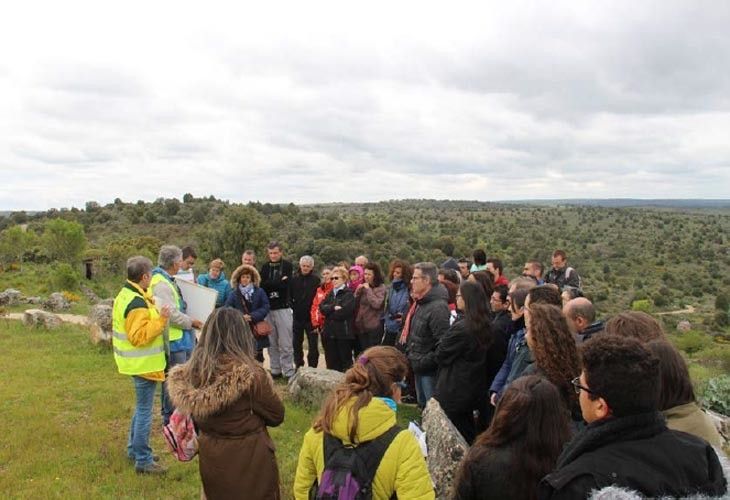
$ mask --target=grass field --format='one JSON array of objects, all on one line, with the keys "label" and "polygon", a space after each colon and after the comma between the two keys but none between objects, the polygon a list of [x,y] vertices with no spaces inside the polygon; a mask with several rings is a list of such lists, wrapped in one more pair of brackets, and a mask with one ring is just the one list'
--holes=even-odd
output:
[{"label": "grass field", "polygon": [[[146,477],[136,475],[126,456],[126,441],[129,422],[134,408],[134,392],[130,378],[118,374],[110,352],[91,346],[84,328],[68,325],[54,331],[28,330],[19,322],[0,319],[0,371],[3,380],[0,386],[0,437],[0,490],[5,498],[199,498],[200,484],[196,459],[190,463],[178,463],[167,451],[160,429],[159,398],[153,424],[152,445],[170,471],[163,477]],[[303,435],[311,424],[314,412],[286,402],[286,417],[282,426],[269,430],[276,445],[284,498],[290,498],[297,458]],[[417,416],[417,411],[406,406],[398,413],[401,424]],[[285,387],[280,385],[282,395]]]}]

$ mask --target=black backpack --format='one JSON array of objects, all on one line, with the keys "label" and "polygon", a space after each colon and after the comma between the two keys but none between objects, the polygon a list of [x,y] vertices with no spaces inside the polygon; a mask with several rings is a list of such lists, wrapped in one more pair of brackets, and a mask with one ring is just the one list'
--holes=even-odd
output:
[{"label": "black backpack", "polygon": [[[362,443],[355,447],[344,445],[341,440],[324,432],[324,469],[319,485],[316,481],[310,491],[310,499],[327,500],[372,500],[372,482],[378,467],[387,449],[401,429],[395,425],[382,435],[370,441]],[[395,498],[395,492],[391,498]]]}]

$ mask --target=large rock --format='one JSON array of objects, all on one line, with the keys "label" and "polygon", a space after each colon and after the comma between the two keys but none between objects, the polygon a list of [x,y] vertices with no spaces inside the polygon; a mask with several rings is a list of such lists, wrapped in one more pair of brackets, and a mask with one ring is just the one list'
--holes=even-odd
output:
[{"label": "large rock", "polygon": [[38,309],[27,309],[23,315],[23,324],[30,327],[37,327],[49,329],[54,329],[59,327],[63,323],[60,317],[54,314]]},{"label": "large rock", "polygon": [[114,299],[115,298],[105,298],[107,299],[103,299],[98,302],[99,305],[106,305],[112,307],[113,307]]},{"label": "large rock", "polygon": [[51,294],[47,300],[43,304],[43,308],[50,311],[58,311],[65,310],[70,308],[70,302],[65,298],[63,294],[59,292],[56,292]]},{"label": "large rock", "polygon": [[98,304],[93,306],[88,317],[88,322],[90,326],[90,336],[92,343],[97,344],[111,345],[112,339],[112,307],[107,305]]},{"label": "large rock", "polygon": [[21,299],[22,302],[28,304],[34,305],[38,305],[42,304],[43,300],[42,301],[41,297],[36,296],[33,296],[29,297],[25,297]]},{"label": "large rock", "polygon": [[344,380],[344,374],[337,371],[326,369],[318,369],[307,367],[302,367],[297,372],[290,380],[288,386],[288,391],[292,401],[301,405],[312,408],[320,408],[325,399],[338,384]]},{"label": "large rock", "polygon": [[720,434],[723,439],[723,448],[727,447],[730,443],[730,417],[714,412],[710,410],[705,410],[705,411],[714,423],[716,428]]},{"label": "large rock", "polygon": [[82,292],[91,304],[95,304],[99,303],[100,299],[93,290],[88,287],[81,285],[80,288]]},{"label": "large rock", "polygon": [[464,439],[446,415],[436,399],[431,398],[427,403],[422,416],[422,427],[426,434],[426,440],[428,448],[428,455],[427,460],[429,472],[434,483],[437,498],[445,499],[450,497],[453,482],[459,466],[469,447]]},{"label": "large rock", "polygon": [[677,330],[678,331],[683,333],[691,330],[692,326],[690,322],[686,320],[681,320],[683,321],[679,321],[676,328]]},{"label": "large rock", "polygon": [[11,306],[19,304],[22,298],[22,293],[15,289],[9,288],[0,294],[0,305],[6,305]]}]

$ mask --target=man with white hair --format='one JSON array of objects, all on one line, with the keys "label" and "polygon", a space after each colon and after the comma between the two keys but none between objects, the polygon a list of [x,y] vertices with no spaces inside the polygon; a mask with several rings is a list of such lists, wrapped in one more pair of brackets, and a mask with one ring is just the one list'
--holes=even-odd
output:
[{"label": "man with white hair", "polygon": [[308,254],[299,259],[299,269],[292,278],[290,285],[290,291],[293,314],[293,343],[295,364],[297,369],[304,366],[303,343],[306,334],[308,344],[307,364],[311,367],[317,367],[319,358],[318,337],[311,324],[311,308],[317,289],[320,284],[320,279],[314,271],[314,259]]},{"label": "man with white hair", "polygon": [[365,255],[361,255],[355,258],[355,265],[357,265],[363,267],[363,268],[368,264],[369,260]]}]

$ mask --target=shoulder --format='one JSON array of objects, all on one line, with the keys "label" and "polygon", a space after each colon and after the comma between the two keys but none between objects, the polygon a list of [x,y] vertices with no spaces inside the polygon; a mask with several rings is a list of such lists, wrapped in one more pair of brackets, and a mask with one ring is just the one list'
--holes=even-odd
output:
[{"label": "shoulder", "polygon": [[148,306],[146,302],[142,297],[136,296],[132,300],[128,305],[124,313],[125,318],[131,311],[137,309],[143,309],[147,310]]}]

